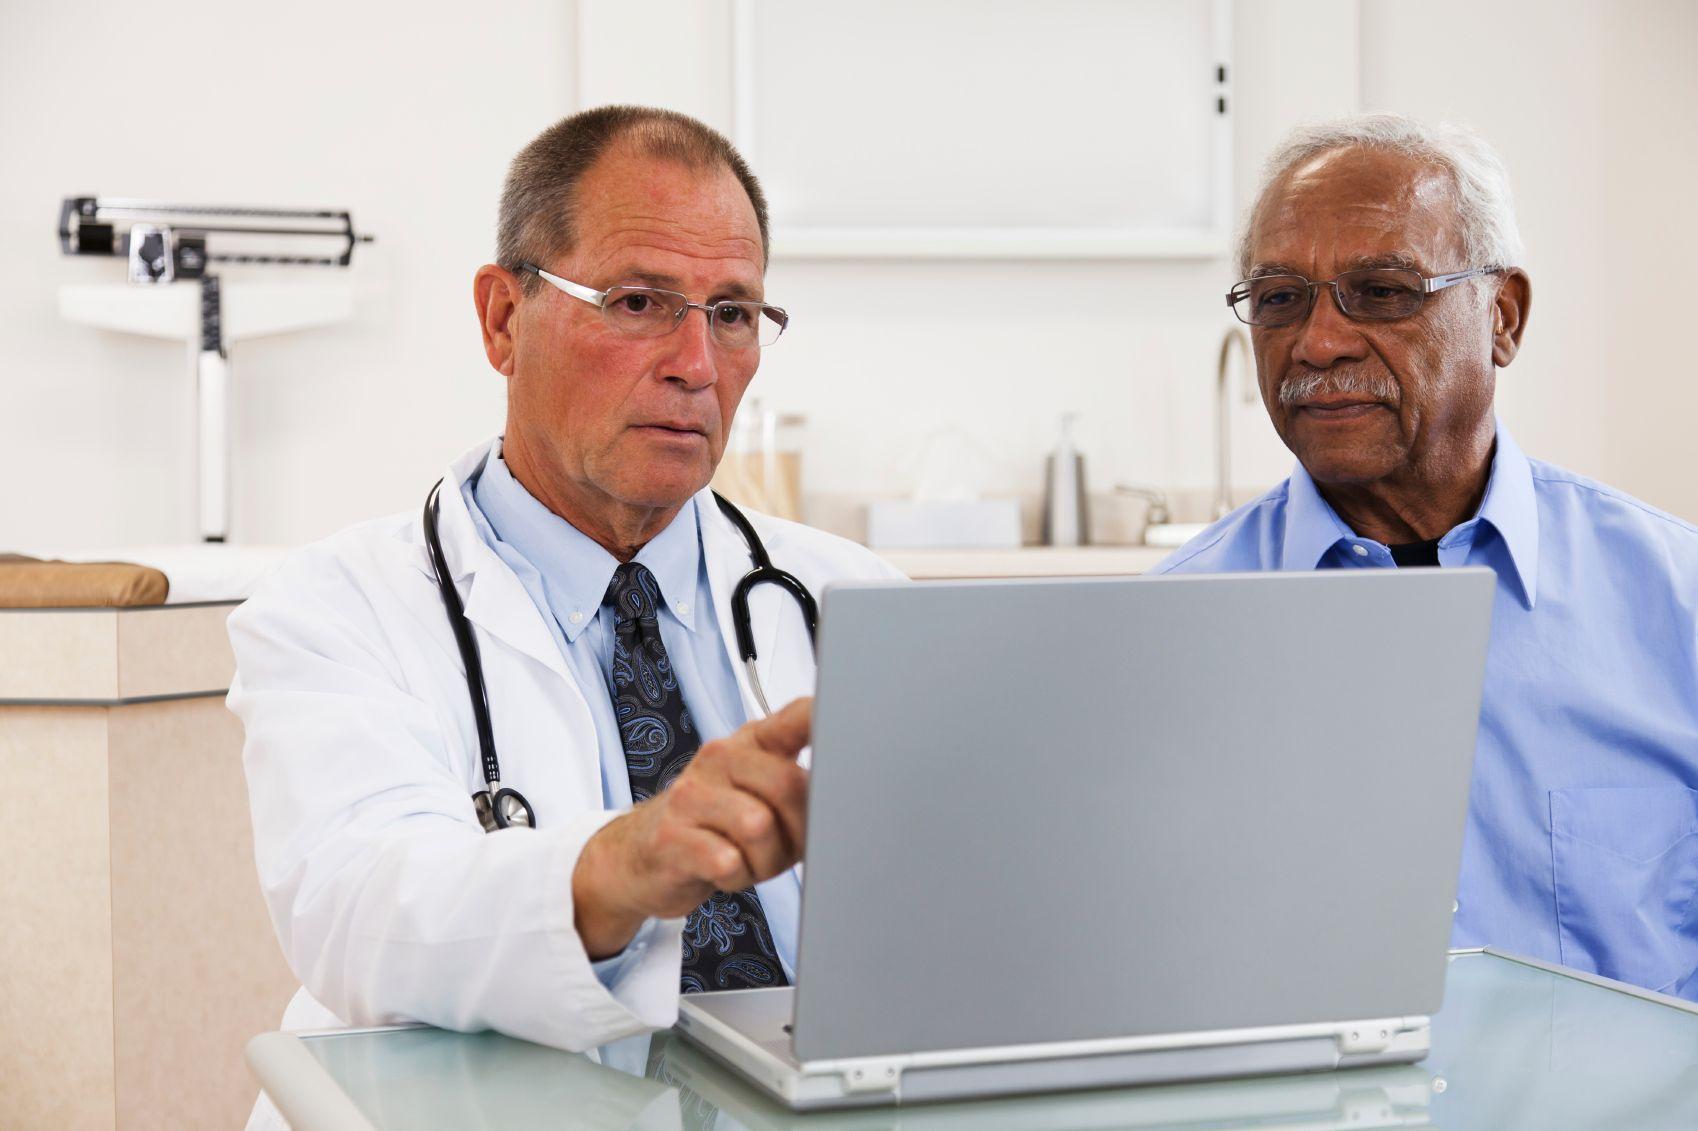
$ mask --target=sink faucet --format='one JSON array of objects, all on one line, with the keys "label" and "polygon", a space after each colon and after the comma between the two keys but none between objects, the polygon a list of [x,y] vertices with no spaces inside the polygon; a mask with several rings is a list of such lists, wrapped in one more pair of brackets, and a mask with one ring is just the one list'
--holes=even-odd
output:
[{"label": "sink faucet", "polygon": [[1148,503],[1145,519],[1146,526],[1157,526],[1171,523],[1171,514],[1165,494],[1158,489],[1126,484],[1115,484],[1114,492],[1144,499]]},{"label": "sink faucet", "polygon": [[1222,339],[1217,364],[1217,402],[1216,406],[1217,474],[1212,518],[1220,519],[1232,511],[1230,480],[1231,457],[1230,440],[1230,401],[1228,381],[1230,356],[1235,345],[1242,359],[1243,367],[1248,371],[1252,363],[1249,339],[1242,329],[1233,325]]}]

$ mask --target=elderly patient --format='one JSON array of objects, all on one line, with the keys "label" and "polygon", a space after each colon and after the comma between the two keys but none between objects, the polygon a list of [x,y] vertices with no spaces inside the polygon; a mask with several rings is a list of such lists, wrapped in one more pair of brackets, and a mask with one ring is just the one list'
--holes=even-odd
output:
[{"label": "elderly patient", "polygon": [[[1493,413],[1496,370],[1514,360],[1527,324],[1530,294],[1505,171],[1488,146],[1467,131],[1378,115],[1299,130],[1271,158],[1240,249],[1242,281],[1227,297],[1251,328],[1262,396],[1278,434],[1299,460],[1288,480],[1214,525],[1165,561],[1157,572],[1489,566],[1498,576],[1453,944],[1495,946],[1698,1000],[1698,530],[1607,486],[1525,456]],[[1400,646],[1398,640],[1363,640],[1363,661]]]}]

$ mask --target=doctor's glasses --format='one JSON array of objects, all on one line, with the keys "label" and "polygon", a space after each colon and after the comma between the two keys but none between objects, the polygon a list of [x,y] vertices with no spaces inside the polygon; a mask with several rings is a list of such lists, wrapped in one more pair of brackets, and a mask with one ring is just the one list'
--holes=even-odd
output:
[{"label": "doctor's glasses", "polygon": [[758,302],[739,300],[719,300],[707,303],[693,303],[683,294],[669,290],[638,286],[618,286],[604,292],[564,279],[528,262],[519,263],[519,270],[534,274],[565,294],[600,308],[604,322],[619,334],[639,339],[665,336],[677,328],[691,309],[701,310],[707,318],[715,343],[729,350],[772,345],[788,326],[789,316],[784,309]]}]

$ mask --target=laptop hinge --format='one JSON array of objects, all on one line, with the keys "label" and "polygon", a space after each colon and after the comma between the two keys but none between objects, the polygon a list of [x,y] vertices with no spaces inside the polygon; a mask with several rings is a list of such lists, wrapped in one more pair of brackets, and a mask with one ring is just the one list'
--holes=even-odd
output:
[{"label": "laptop hinge", "polygon": [[1406,1027],[1406,1018],[1393,1018],[1353,1023],[1338,1033],[1336,1038],[1339,1053],[1343,1055],[1384,1052],[1389,1048]]},{"label": "laptop hinge", "polygon": [[903,1064],[900,1060],[859,1059],[843,1067],[842,1074],[844,1091],[849,1093],[895,1092],[899,1087]]}]

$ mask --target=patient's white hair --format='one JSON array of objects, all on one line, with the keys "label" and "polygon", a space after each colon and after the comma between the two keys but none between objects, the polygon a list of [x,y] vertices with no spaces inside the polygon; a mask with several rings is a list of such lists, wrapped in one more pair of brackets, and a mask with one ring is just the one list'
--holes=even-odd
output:
[{"label": "patient's white hair", "polygon": [[1247,276],[1251,268],[1250,238],[1255,221],[1270,187],[1292,168],[1310,157],[1329,151],[1356,148],[1385,150],[1430,161],[1448,171],[1454,183],[1466,264],[1436,266],[1445,270],[1479,266],[1517,266],[1524,255],[1506,169],[1495,151],[1469,127],[1450,123],[1431,124],[1396,114],[1369,114],[1304,125],[1292,130],[1266,161],[1253,205],[1246,218],[1238,245],[1239,273]]}]

